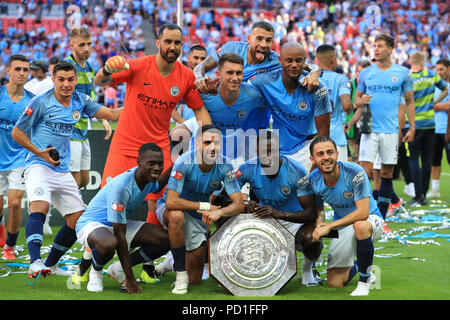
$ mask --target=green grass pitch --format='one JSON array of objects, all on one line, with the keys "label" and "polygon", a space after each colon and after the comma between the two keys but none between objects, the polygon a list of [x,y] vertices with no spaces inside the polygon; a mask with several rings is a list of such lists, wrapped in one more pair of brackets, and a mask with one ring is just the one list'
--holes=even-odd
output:
[{"label": "green grass pitch", "polygon": [[[230,295],[211,278],[204,281],[199,285],[191,286],[187,295],[177,296],[171,293],[171,286],[175,279],[175,273],[169,273],[163,276],[160,284],[142,284],[142,293],[133,295],[121,293],[117,282],[104,276],[104,291],[100,293],[87,292],[85,282],[79,289],[67,284],[68,277],[50,276],[33,281],[27,278],[25,268],[6,268],[6,261],[0,261],[0,300],[187,300],[259,300],[263,301],[274,300],[448,300],[450,296],[450,274],[447,269],[450,264],[450,238],[433,238],[434,243],[405,245],[394,239],[383,242],[379,241],[375,242],[374,269],[378,277],[377,284],[368,297],[350,297],[349,295],[357,285],[358,275],[346,286],[340,289],[328,288],[325,280],[322,285],[315,287],[305,287],[301,285],[301,280],[298,276],[294,278],[274,297],[235,297]],[[441,203],[431,202],[420,210],[449,218],[450,213],[434,213],[430,210],[442,209],[450,205],[450,167],[443,158],[443,173],[441,177]],[[407,231],[415,227],[427,227],[426,231],[433,231],[428,228],[443,224],[427,224],[415,222],[388,222],[390,229],[397,232],[403,229]],[[18,245],[23,245],[24,249],[19,255],[27,255],[24,228],[21,228]],[[403,193],[404,182],[400,180],[394,182],[397,193],[403,198],[409,200]],[[50,246],[59,227],[53,227],[53,236],[44,236],[43,246]],[[72,248],[74,252],[68,254],[81,259],[81,245],[77,244]],[[329,240],[324,240],[325,246],[320,261],[325,262],[328,249]],[[317,268],[322,274],[322,278],[326,277],[325,264],[320,262]],[[136,266],[133,270],[137,279],[143,266]],[[433,232],[450,234],[450,229],[444,228]],[[303,257],[302,253],[298,253],[298,271]],[[17,263],[29,263],[24,260],[16,260]],[[4,276],[6,271],[13,271],[10,275]],[[428,239],[410,239],[415,242]],[[117,256],[112,260],[117,262]],[[420,232],[410,234],[414,235]]]}]

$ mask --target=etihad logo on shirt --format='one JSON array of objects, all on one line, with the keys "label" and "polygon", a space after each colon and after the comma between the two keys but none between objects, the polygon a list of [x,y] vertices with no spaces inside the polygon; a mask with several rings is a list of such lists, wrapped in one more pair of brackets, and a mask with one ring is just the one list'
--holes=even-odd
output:
[{"label": "etihad logo on shirt", "polygon": [[25,108],[25,113],[29,116],[31,116],[33,114],[34,110],[31,108],[29,107],[31,106],[27,106],[26,110]]},{"label": "etihad logo on shirt", "polygon": [[125,210],[125,206],[124,204],[116,203],[112,203],[112,210],[118,212],[123,212]]},{"label": "etihad logo on shirt", "polygon": [[179,180],[181,180],[183,178],[184,174],[182,172],[175,170],[173,172],[172,170],[171,176],[176,179]]},{"label": "etihad logo on shirt", "polygon": [[163,111],[171,111],[176,107],[177,103],[175,102],[168,102],[161,99],[156,98],[142,94],[138,94],[137,97],[140,101],[143,101],[145,106],[155,109]]}]

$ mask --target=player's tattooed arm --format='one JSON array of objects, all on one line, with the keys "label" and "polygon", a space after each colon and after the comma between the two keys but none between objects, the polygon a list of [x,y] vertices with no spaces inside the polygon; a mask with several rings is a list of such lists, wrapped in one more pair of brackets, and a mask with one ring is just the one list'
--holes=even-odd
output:
[{"label": "player's tattooed arm", "polygon": [[196,78],[196,79],[200,79],[204,77],[206,73],[212,70],[217,67],[217,62],[213,59],[211,55],[195,67],[193,71]]},{"label": "player's tattooed arm", "polygon": [[405,108],[408,118],[409,125],[409,129],[403,138],[403,142],[412,142],[414,138],[415,132],[415,110],[414,95],[413,91],[409,91],[404,93],[405,101]]},{"label": "player's tattooed arm", "polygon": [[218,79],[210,79],[207,75],[205,78],[205,74],[209,71],[217,67],[217,62],[211,57],[213,56],[208,56],[205,60],[195,67],[193,71],[196,79],[195,85],[200,92],[204,94],[217,94]]}]

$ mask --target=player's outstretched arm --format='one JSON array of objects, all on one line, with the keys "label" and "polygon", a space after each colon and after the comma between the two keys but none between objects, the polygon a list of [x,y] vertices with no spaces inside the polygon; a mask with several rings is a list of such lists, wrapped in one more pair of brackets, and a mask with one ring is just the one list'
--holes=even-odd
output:
[{"label": "player's outstretched arm", "polygon": [[198,210],[204,206],[209,206],[211,210],[215,210],[219,208],[218,206],[210,205],[209,202],[201,202],[191,201],[181,198],[179,193],[171,189],[167,189],[166,202],[166,210],[194,211]]},{"label": "player's outstretched arm", "polygon": [[101,107],[94,116],[97,118],[103,119],[111,121],[118,121],[120,117],[120,115],[123,109],[123,107],[114,109],[107,108],[105,107]]},{"label": "player's outstretched arm", "polygon": [[121,72],[123,70],[128,70],[129,66],[125,58],[119,56],[115,56],[110,58],[106,61],[105,66],[98,71],[94,78],[94,84],[100,86],[108,86],[113,83],[112,74],[113,73]]},{"label": "player's outstretched arm", "polygon": [[55,150],[55,147],[45,148],[47,149],[42,150],[37,147],[32,143],[30,139],[26,134],[25,132],[15,126],[12,131],[12,138],[20,145],[31,152],[45,160],[46,162],[50,163],[53,167],[57,167],[60,163],[60,160],[56,161],[51,158],[50,155],[49,151],[54,150]]},{"label": "player's outstretched arm", "polygon": [[116,237],[118,242],[116,250],[125,275],[125,287],[128,293],[138,293],[142,290],[137,283],[133,273],[128,250],[128,246],[125,235],[126,233],[126,224],[121,224],[113,223],[113,232]]},{"label": "player's outstretched arm", "polygon": [[196,79],[195,84],[197,88],[201,93],[206,94],[217,94],[216,84],[215,80],[210,79],[209,77],[205,77],[205,74],[210,71],[217,67],[217,63],[210,54],[204,61],[203,61],[195,67],[193,71]]},{"label": "player's outstretched arm", "polygon": [[204,125],[211,124],[212,124],[211,118],[209,113],[205,106],[200,107],[202,108],[195,109],[193,110],[196,118],[198,123],[200,123],[200,127]]}]

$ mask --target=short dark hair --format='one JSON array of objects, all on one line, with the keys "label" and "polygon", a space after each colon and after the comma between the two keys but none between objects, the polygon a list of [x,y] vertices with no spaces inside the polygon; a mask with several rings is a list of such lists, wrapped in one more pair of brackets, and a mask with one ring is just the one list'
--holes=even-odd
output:
[{"label": "short dark hair", "polygon": [[319,54],[323,53],[330,52],[330,51],[335,52],[335,50],[334,46],[327,44],[323,44],[319,46],[318,46],[316,50],[316,55]]},{"label": "short dark hair", "polygon": [[62,60],[57,57],[54,57],[49,60],[49,65],[55,65]]},{"label": "short dark hair", "polygon": [[379,41],[381,40],[385,42],[389,47],[394,48],[395,44],[394,38],[390,35],[387,33],[379,33],[375,38],[375,42]]},{"label": "short dark hair", "polygon": [[194,50],[203,51],[207,52],[206,48],[204,46],[200,45],[196,44],[198,45],[193,45],[190,49],[189,51],[190,53],[194,51]]},{"label": "short dark hair", "polygon": [[196,136],[197,138],[201,137],[204,133],[210,130],[213,130],[218,131],[219,134],[221,134],[221,132],[219,128],[215,125],[211,124],[206,124],[208,125],[203,125],[197,132]]},{"label": "short dark hair", "polygon": [[141,145],[139,149],[138,150],[138,157],[140,158],[145,152],[150,151],[159,152],[163,153],[162,149],[157,145],[154,143],[146,143],[142,145]]},{"label": "short dark hair", "polygon": [[256,22],[252,25],[251,30],[252,31],[256,28],[260,28],[270,32],[274,33],[274,29],[272,25],[269,22],[265,21],[259,21],[257,22]]},{"label": "short dark hair", "polygon": [[371,64],[370,60],[364,59],[365,60],[360,60],[357,62],[357,66],[361,66],[361,67],[365,68],[371,65]]},{"label": "short dark hair", "polygon": [[166,29],[171,30],[178,30],[182,35],[182,30],[177,24],[171,23],[166,23],[161,26],[158,31],[158,39],[160,39],[163,33]]},{"label": "short dark hair", "polygon": [[76,71],[75,66],[71,63],[67,61],[60,61],[54,66],[53,71],[53,76],[55,76],[57,72],[58,71],[62,70],[63,71],[74,71],[76,74]]},{"label": "short dark hair", "polygon": [[330,142],[334,145],[335,150],[337,150],[337,148],[336,144],[333,139],[332,139],[328,136],[317,136],[311,143],[309,148],[310,150],[310,155],[313,155],[313,150],[315,145],[319,143]]},{"label": "short dark hair", "polygon": [[17,61],[28,62],[28,63],[30,62],[28,58],[26,56],[19,54],[15,54],[10,57],[8,61],[8,67],[10,67],[13,61]]},{"label": "short dark hair", "polygon": [[445,67],[449,67],[450,65],[450,61],[448,59],[442,58],[440,59],[436,62],[436,66],[437,64],[441,64],[445,66]]},{"label": "short dark hair", "polygon": [[244,61],[242,57],[235,53],[226,53],[222,55],[221,55],[217,63],[217,66],[219,70],[222,68],[225,63],[225,62],[229,62],[239,64],[243,66],[244,66]]}]

